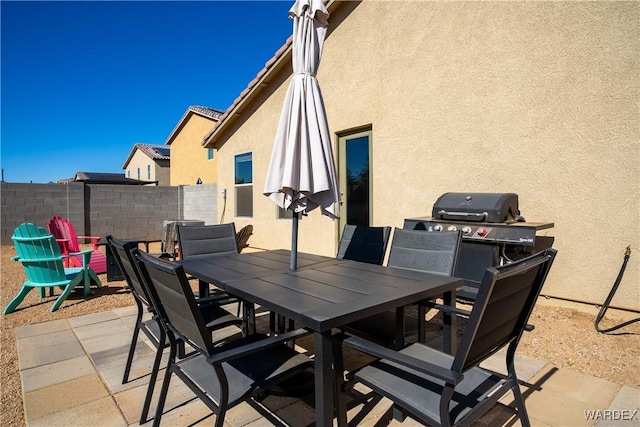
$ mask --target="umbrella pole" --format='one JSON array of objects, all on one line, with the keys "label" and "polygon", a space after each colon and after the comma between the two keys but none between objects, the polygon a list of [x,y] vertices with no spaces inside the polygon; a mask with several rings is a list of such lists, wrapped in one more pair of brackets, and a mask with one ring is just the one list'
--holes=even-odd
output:
[{"label": "umbrella pole", "polygon": [[292,221],[292,234],[291,253],[290,266],[290,270],[293,271],[297,269],[297,252],[298,234],[298,230],[299,212],[294,211]]}]

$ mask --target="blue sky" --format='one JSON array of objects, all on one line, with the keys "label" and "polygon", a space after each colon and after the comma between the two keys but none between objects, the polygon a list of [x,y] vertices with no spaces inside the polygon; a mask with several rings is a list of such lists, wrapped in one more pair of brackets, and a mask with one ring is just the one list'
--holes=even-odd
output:
[{"label": "blue sky", "polygon": [[4,1],[0,2],[1,22],[1,107],[1,164],[6,182],[44,183],[74,176],[77,171],[124,173],[122,167],[135,143],[163,144],[188,107],[198,105],[225,110],[285,42],[293,30],[287,13],[294,1],[166,1],[62,2]]}]

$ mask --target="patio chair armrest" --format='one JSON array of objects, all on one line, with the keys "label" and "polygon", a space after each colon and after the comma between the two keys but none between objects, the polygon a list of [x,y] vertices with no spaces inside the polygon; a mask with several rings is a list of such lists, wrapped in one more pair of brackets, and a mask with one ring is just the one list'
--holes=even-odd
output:
[{"label": "patio chair armrest", "polygon": [[349,337],[343,341],[344,345],[379,358],[385,359],[420,372],[436,377],[449,383],[456,384],[463,380],[463,375],[441,366],[430,363],[382,346],[367,340],[356,337]]},{"label": "patio chair armrest", "polygon": [[222,351],[214,356],[207,357],[208,363],[213,364],[230,361],[242,357],[282,344],[310,334],[311,332],[305,329],[301,328],[278,335],[269,337],[244,345],[224,351]]},{"label": "patio chair armrest", "polygon": [[57,242],[61,252],[64,255],[69,253],[68,245],[69,247],[69,239],[60,238],[56,238],[56,242]]},{"label": "patio chair armrest", "polygon": [[77,236],[78,239],[87,240],[91,240],[93,245],[93,249],[95,250],[98,250],[98,244],[101,238],[100,236]]},{"label": "patio chair armrest", "polygon": [[242,320],[232,314],[228,314],[217,318],[209,322],[205,325],[208,329],[212,330],[216,330],[230,326],[239,325],[242,323]]},{"label": "patio chair armrest", "polygon": [[214,295],[216,294],[204,297],[197,297],[196,302],[199,308],[205,308],[214,305],[224,305],[234,303],[236,303],[240,300],[236,297],[224,294],[222,295]]},{"label": "patio chair armrest", "polygon": [[470,315],[470,311],[461,309],[456,307],[442,304],[439,304],[429,300],[419,301],[418,305],[420,305],[442,311],[444,312],[456,314],[464,317],[468,317]]},{"label": "patio chair armrest", "polygon": [[89,239],[96,242],[96,243],[102,238],[99,236],[90,236],[80,235],[82,236],[77,236],[78,239]]},{"label": "patio chair armrest", "polygon": [[87,254],[91,254],[93,251],[90,249],[85,249],[87,250],[76,251],[78,252],[73,252],[66,254],[67,258],[69,256],[83,255]]},{"label": "patio chair armrest", "polygon": [[62,258],[69,258],[73,256],[82,256],[83,262],[83,267],[87,267],[89,264],[93,250],[89,249],[85,250],[83,250],[66,254],[63,255]]},{"label": "patio chair armrest", "polygon": [[34,259],[29,259],[19,258],[15,260],[18,261],[24,264],[41,264],[44,262],[54,262],[62,260],[63,257],[44,257],[40,258]]},{"label": "patio chair armrest", "polygon": [[162,243],[162,239],[152,239],[150,240],[146,240],[143,242],[145,246],[145,250],[148,254],[149,250],[149,245],[152,243]]}]

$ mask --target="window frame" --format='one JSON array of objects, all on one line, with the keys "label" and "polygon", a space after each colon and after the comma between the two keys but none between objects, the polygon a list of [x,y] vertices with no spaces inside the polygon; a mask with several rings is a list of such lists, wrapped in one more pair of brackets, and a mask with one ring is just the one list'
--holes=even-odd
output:
[{"label": "window frame", "polygon": [[[233,155],[234,185],[234,209],[235,217],[242,218],[253,218],[253,151],[244,151]],[[239,160],[246,162],[246,161],[250,162],[250,182],[237,183],[238,179],[238,174],[237,176],[239,158],[249,156],[249,160]],[[239,209],[238,202],[246,196],[239,196],[239,192],[243,193],[247,193],[246,189],[250,189],[250,207]],[[250,212],[240,212],[243,214],[239,214],[239,210],[243,210],[245,209],[250,210]]]}]

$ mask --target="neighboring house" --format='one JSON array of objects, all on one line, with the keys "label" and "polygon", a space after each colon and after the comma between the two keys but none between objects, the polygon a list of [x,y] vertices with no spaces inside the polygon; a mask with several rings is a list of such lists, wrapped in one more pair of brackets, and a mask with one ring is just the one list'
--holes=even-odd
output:
[{"label": "neighboring house", "polygon": [[127,178],[145,181],[156,181],[159,186],[170,186],[170,146],[137,143],[135,144],[123,166]]},{"label": "neighboring house", "polygon": [[75,176],[72,178],[58,180],[58,184],[66,184],[70,182],[82,182],[88,184],[107,184],[130,185],[157,185],[157,182],[153,181],[147,181],[128,178],[123,174],[119,173],[109,173],[87,172],[77,172]]},{"label": "neighboring house", "polygon": [[[444,192],[513,192],[519,194],[521,214],[529,221],[553,222],[556,227],[543,233],[553,237],[559,253],[543,294],[566,300],[602,304],[620,268],[627,245],[640,249],[640,138],[638,120],[640,89],[640,2],[386,2],[366,1],[329,3],[330,26],[317,76],[323,94],[342,185],[346,182],[347,142],[360,143],[370,178],[365,190],[370,224],[402,227],[405,218],[430,215],[435,200]],[[291,74],[290,40],[253,80],[205,138],[204,147],[218,149],[218,188],[227,194],[226,217],[239,228],[250,222],[254,227],[252,245],[265,248],[290,248],[291,221],[278,219],[278,208],[262,193],[276,129]],[[316,210],[300,221],[298,250],[335,256],[342,223],[329,221]],[[640,255],[632,255],[612,306],[640,311]]]},{"label": "neighboring house", "polygon": [[202,138],[215,124],[223,113],[222,111],[200,106],[189,106],[186,111],[166,141],[166,145],[171,146],[171,150],[174,161],[170,170],[170,182],[172,186],[183,185],[193,185],[197,183],[213,184],[217,179],[215,148],[203,148],[202,143]]}]

